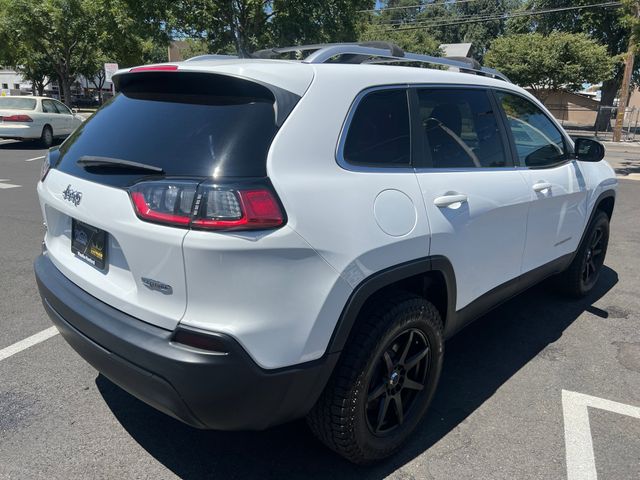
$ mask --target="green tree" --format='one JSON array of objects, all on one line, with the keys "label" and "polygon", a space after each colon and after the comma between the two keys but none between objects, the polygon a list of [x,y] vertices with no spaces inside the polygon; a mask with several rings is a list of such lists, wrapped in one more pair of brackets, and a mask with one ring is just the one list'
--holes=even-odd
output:
[{"label": "green tree", "polygon": [[86,0],[6,0],[6,8],[3,13],[4,21],[11,26],[15,44],[28,54],[42,55],[46,59],[57,76],[65,102],[70,105],[71,97],[71,83],[75,80],[80,68],[93,53],[93,48],[98,40],[98,10],[93,2]]},{"label": "green tree", "polygon": [[[115,61],[123,66],[140,63],[151,53],[155,51],[155,43],[149,30],[137,23],[125,0],[105,0],[98,2],[91,0],[0,0],[0,38],[10,36],[11,42],[0,42],[0,62],[14,66],[37,85],[41,85],[38,79],[47,76],[54,76],[58,79],[63,99],[69,105],[71,101],[71,85],[79,74],[85,74],[92,81],[92,72],[98,75],[104,60]],[[166,49],[162,58],[166,58]]]},{"label": "green tree", "polygon": [[[633,7],[638,4],[637,0],[624,0],[624,8],[615,7],[601,8],[588,8],[562,11],[549,14],[517,18],[512,19],[509,23],[508,32],[519,33],[536,32],[544,34],[559,31],[574,33],[585,33],[606,47],[609,55],[613,57],[626,53],[628,47],[631,30],[637,25],[637,21],[632,20],[630,14]],[[600,106],[612,106],[621,85],[623,72],[623,65],[618,63],[609,78],[604,78],[602,83],[601,98]],[[593,5],[593,0],[525,0],[523,10],[532,10]],[[596,121],[596,128],[603,129],[608,125],[610,117],[608,110],[601,110]],[[634,73],[634,78],[636,85],[640,79],[640,59],[636,58]]]},{"label": "green tree", "polygon": [[357,37],[358,19],[357,10],[371,8],[376,0],[231,0],[227,1],[213,0],[125,0],[140,22],[158,37],[184,37],[203,40],[211,53],[236,53],[247,56],[252,51],[271,46],[353,40]]},{"label": "green tree", "polygon": [[360,35],[360,41],[385,41],[392,42],[398,45],[405,51],[435,56],[440,56],[442,53],[439,48],[439,42],[429,34],[423,30],[395,31],[391,31],[382,25],[376,24],[368,24]]},{"label": "green tree", "polygon": [[[439,43],[472,43],[473,47],[472,53],[475,58],[481,61],[491,41],[504,33],[506,26],[506,20],[500,17],[513,10],[520,5],[520,0],[475,0],[471,2],[451,2],[427,0],[388,0],[382,4],[380,12],[370,16],[372,24],[383,26],[388,30],[394,30],[394,34],[411,36],[420,34],[424,36],[437,39]],[[476,21],[483,18],[488,19],[480,22]],[[381,33],[386,33],[383,29]]]},{"label": "green tree", "polygon": [[553,32],[548,35],[536,33],[510,35],[495,39],[485,57],[485,64],[501,71],[517,84],[530,88],[538,98],[544,99],[546,93],[564,88],[573,91],[579,90],[583,83],[597,83],[611,76],[616,65],[620,61],[619,57],[613,57],[608,54],[607,49],[584,34],[576,34]]}]

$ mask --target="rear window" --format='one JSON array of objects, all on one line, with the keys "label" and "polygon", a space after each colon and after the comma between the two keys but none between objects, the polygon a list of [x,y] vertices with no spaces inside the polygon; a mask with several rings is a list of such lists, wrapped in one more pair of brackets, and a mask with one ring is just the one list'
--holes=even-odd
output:
[{"label": "rear window", "polygon": [[266,156],[277,129],[273,95],[269,89],[256,83],[232,77],[211,74],[164,72],[146,72],[127,75],[120,80],[121,92],[78,128],[75,132],[60,148],[61,156],[57,168],[69,174],[97,182],[117,186],[130,185],[150,172],[113,168],[81,166],[76,162],[84,156],[106,157],[140,163],[161,168],[166,176],[210,177],[266,176]]},{"label": "rear window", "polygon": [[36,100],[32,98],[20,98],[4,97],[0,97],[0,109],[26,110],[34,110],[36,106]]}]

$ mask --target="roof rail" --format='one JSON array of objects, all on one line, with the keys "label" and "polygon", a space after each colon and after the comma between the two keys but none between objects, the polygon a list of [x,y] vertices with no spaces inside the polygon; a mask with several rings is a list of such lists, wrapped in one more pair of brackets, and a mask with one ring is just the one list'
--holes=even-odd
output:
[{"label": "roof rail", "polygon": [[198,56],[192,57],[185,60],[185,62],[199,61],[214,60],[221,60],[238,59],[239,57],[235,55],[212,54],[204,54]]},{"label": "roof rail", "polygon": [[404,55],[404,51],[397,45],[391,42],[377,41],[368,41],[370,42],[336,43],[312,44],[296,46],[281,47],[259,50],[251,54],[251,57],[256,58],[267,58],[265,59],[275,58],[280,55],[288,53],[299,52],[303,52],[315,50],[320,50],[331,47],[350,46],[354,46],[371,47],[385,50],[389,50],[389,53],[394,56],[400,56]]},{"label": "roof rail", "polygon": [[260,50],[252,54],[252,58],[276,58],[281,55],[296,52],[312,52],[301,61],[305,63],[318,64],[327,62],[336,57],[340,57],[340,63],[360,64],[364,63],[375,64],[400,63],[416,63],[436,65],[457,68],[460,72],[477,74],[495,78],[510,82],[506,76],[496,70],[481,66],[476,60],[464,57],[438,57],[405,52],[397,45],[390,42],[372,41],[372,42],[317,44],[284,47]]},{"label": "roof rail", "polygon": [[[505,75],[496,70],[481,66],[476,60],[465,57],[438,57],[406,52],[399,46],[391,42],[373,41],[367,42],[315,44],[272,48],[257,51],[251,54],[249,58],[273,59],[286,54],[312,52],[300,61],[304,63],[317,64],[325,63],[339,56],[338,63],[363,64],[387,64],[396,63],[405,64],[414,63],[435,65],[458,69],[459,72],[476,74],[496,78],[507,82],[511,82]],[[210,54],[197,56],[185,61],[190,62],[212,60],[220,60],[237,59],[239,56]]]}]

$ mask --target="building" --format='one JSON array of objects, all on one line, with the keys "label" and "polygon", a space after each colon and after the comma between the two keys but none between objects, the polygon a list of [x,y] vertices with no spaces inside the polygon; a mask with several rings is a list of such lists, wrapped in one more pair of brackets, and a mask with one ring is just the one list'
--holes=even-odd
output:
[{"label": "building", "polygon": [[[20,73],[5,67],[0,67],[0,96],[33,95],[32,83],[24,79]],[[87,96],[96,89],[86,77],[79,76],[72,85],[72,94],[76,96]],[[45,87],[44,95],[54,98],[60,98],[59,88],[55,79]],[[102,89],[103,93],[110,93],[112,87],[111,82],[105,81]]]},{"label": "building", "polygon": [[4,67],[0,67],[0,95],[20,95],[22,91],[29,92],[31,91],[31,83],[24,80],[21,75],[13,70]]}]

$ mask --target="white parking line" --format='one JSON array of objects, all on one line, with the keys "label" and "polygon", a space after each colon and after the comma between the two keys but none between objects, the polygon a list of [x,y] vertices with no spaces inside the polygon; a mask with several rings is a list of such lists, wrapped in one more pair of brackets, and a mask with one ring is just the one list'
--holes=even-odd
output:
[{"label": "white parking line", "polygon": [[14,184],[8,183],[2,183],[4,182],[8,182],[11,180],[5,179],[0,179],[0,189],[8,189],[21,187],[21,185]]},{"label": "white parking line", "polygon": [[0,350],[0,361],[1,361],[32,346],[42,342],[58,334],[59,333],[56,327],[52,326],[40,332]]},{"label": "white parking line", "polygon": [[34,158],[24,160],[27,162],[31,162],[37,160],[42,159],[46,156],[43,155],[43,156],[36,157]]},{"label": "white parking line", "polygon": [[604,410],[640,419],[640,408],[580,393],[562,390],[562,399],[564,422],[567,472],[567,480],[597,480],[597,475],[589,418],[588,407]]}]

